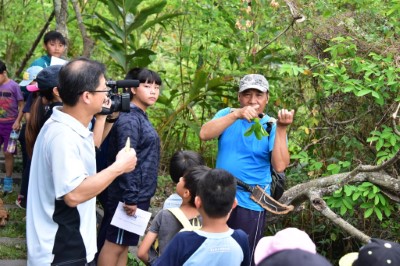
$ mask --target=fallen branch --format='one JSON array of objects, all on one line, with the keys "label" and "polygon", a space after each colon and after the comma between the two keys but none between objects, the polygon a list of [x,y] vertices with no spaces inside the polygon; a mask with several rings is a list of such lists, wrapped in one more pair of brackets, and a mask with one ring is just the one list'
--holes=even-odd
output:
[{"label": "fallen branch", "polygon": [[[331,210],[323,199],[323,196],[330,195],[335,191],[347,184],[359,183],[368,181],[381,188],[382,192],[386,194],[391,199],[395,201],[399,201],[400,191],[400,180],[392,177],[385,172],[369,171],[373,169],[379,169],[382,167],[368,166],[359,166],[358,172],[351,175],[351,172],[338,174],[312,180],[294,186],[285,191],[285,192],[279,201],[287,205],[292,205],[295,207],[292,213],[298,212],[304,210],[303,203],[307,201],[310,201],[312,207],[319,212],[334,224],[358,239],[362,242],[365,243],[371,238],[350,224],[337,214]],[[283,216],[267,215],[267,221],[273,223],[280,219]],[[399,158],[391,160],[393,163]],[[342,180],[348,180],[345,182]],[[388,163],[386,167],[390,164]]]},{"label": "fallen branch", "polygon": [[360,240],[361,242],[366,243],[370,240],[370,237],[365,234],[343,219],[329,208],[326,203],[318,192],[312,190],[307,193],[310,200],[311,206],[334,223],[336,225],[353,236]]}]

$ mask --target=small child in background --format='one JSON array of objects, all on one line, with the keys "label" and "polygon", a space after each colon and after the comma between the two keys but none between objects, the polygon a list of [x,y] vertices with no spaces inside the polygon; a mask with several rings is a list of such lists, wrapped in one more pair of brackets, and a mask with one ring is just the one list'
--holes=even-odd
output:
[{"label": "small child in background", "polygon": [[203,220],[203,225],[200,230],[183,232],[178,233],[169,244],[161,256],[154,265],[170,266],[185,265],[223,265],[236,266],[240,265],[247,266],[250,264],[249,244],[247,234],[243,231],[230,229],[226,223],[232,210],[238,204],[235,197],[236,191],[236,181],[233,175],[226,171],[221,169],[213,169],[208,171],[204,177],[199,182],[195,204]]},{"label": "small child in background", "polygon": [[24,103],[22,94],[19,85],[13,80],[8,77],[8,73],[6,65],[3,61],[0,60],[0,147],[3,146],[5,162],[5,172],[3,192],[10,193],[13,191],[13,181],[12,176],[14,164],[14,155],[17,150],[8,152],[7,148],[12,130],[19,131],[21,127],[21,122],[23,114],[22,111]]},{"label": "small child in background", "polygon": [[[183,175],[185,171],[191,167],[201,165],[205,165],[204,158],[198,153],[194,151],[188,150],[182,150],[175,152],[172,156],[170,160],[169,171],[172,181],[177,185],[180,179]],[[165,201],[163,205],[163,209],[176,208],[180,207],[182,203],[182,198],[176,193],[171,194]]]},{"label": "small child in background", "polygon": [[[173,213],[171,209],[162,209],[156,216],[152,222],[148,231],[138,249],[138,256],[146,265],[152,265],[159,255],[161,255],[169,242],[183,227],[181,223]],[[184,175],[180,177],[179,181],[176,187],[176,192],[182,200],[182,203],[179,208],[192,226],[200,226],[200,218],[199,213],[194,204],[198,183],[210,168],[203,166],[195,166],[186,171]],[[158,238],[158,255],[154,250],[150,251],[157,238]]]},{"label": "small child in background", "polygon": [[51,57],[53,56],[58,58],[62,57],[65,51],[66,47],[66,41],[64,37],[60,32],[54,31],[49,31],[44,35],[43,40],[43,46],[46,52],[46,55],[44,55],[32,62],[31,67],[34,66],[39,66],[43,68],[45,68],[51,65]]}]

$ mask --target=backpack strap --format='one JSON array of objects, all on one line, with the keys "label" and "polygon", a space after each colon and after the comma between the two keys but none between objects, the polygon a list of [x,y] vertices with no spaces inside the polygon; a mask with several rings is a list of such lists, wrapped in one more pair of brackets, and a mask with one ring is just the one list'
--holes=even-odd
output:
[{"label": "backpack strap", "polygon": [[184,229],[189,230],[193,230],[193,226],[192,225],[189,221],[186,216],[180,208],[168,208],[168,209],[178,220],[182,225]]},{"label": "backpack strap", "polygon": [[266,124],[266,130],[269,135],[272,129],[273,124],[277,122],[277,119],[276,119],[272,117],[270,117],[270,119],[265,123],[263,124]]}]

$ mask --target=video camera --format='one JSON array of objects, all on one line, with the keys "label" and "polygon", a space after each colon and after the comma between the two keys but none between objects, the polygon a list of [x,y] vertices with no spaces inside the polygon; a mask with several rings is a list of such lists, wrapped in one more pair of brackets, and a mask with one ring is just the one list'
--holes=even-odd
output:
[{"label": "video camera", "polygon": [[100,114],[106,115],[110,114],[114,112],[129,112],[130,110],[130,94],[128,93],[123,93],[119,94],[118,92],[118,88],[129,88],[135,87],[135,88],[139,86],[140,82],[139,80],[127,79],[129,80],[119,80],[115,81],[111,80],[106,81],[106,86],[110,88],[109,96],[111,103],[111,104],[110,108],[103,107],[101,112],[100,113]]}]

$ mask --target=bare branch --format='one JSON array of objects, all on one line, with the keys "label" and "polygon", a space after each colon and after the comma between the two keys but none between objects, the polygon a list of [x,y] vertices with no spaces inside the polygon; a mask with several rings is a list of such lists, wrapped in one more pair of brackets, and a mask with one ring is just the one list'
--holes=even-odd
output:
[{"label": "bare branch", "polygon": [[340,183],[340,185],[344,185],[347,183],[355,176],[359,173],[362,172],[377,172],[381,170],[385,169],[393,164],[400,159],[400,149],[391,159],[385,162],[378,166],[360,165],[351,171]]},{"label": "bare branch", "polygon": [[362,242],[367,243],[370,239],[371,238],[350,224],[334,212],[328,207],[326,203],[318,192],[311,190],[307,193],[307,194],[310,200],[311,206],[314,208],[330,220],[337,226],[341,228],[345,231],[349,233],[350,235],[354,236]]},{"label": "bare branch", "polygon": [[31,49],[28,51],[20,66],[14,75],[18,77],[21,73],[24,68],[25,68],[26,64],[29,60],[33,54],[34,51],[42,38],[50,23],[53,19],[55,15],[55,11],[53,10],[47,21],[43,27],[32,45]]},{"label": "bare branch", "polygon": [[392,119],[393,125],[393,129],[396,134],[400,136],[400,132],[397,128],[396,119],[398,117],[398,113],[400,108],[400,103],[399,103],[395,112],[394,114],[393,112]]},{"label": "bare branch", "polygon": [[349,120],[343,121],[334,121],[331,123],[339,125],[347,124],[357,121],[361,120],[359,119],[365,116],[369,113],[373,111],[369,108],[364,114],[359,115],[359,116]]},{"label": "bare branch", "polygon": [[[366,244],[370,237],[366,235],[350,224],[329,208],[323,198],[326,195],[330,195],[344,185],[341,181],[349,176],[349,173],[341,173],[308,181],[294,186],[285,191],[280,201],[281,202],[287,205],[294,205],[295,207],[294,212],[298,212],[304,209],[303,207],[303,202],[310,200],[311,206],[316,210],[333,222],[333,223]],[[355,174],[347,183],[359,183],[368,181],[380,187],[385,194],[392,200],[397,201],[400,195],[400,180],[392,177],[384,172],[371,172],[366,171]],[[278,220],[283,216],[270,215],[266,217],[269,222],[273,222]],[[369,166],[359,166],[360,169],[364,167],[371,167]]]},{"label": "bare branch", "polygon": [[79,4],[77,0],[71,0],[71,2],[73,6],[77,20],[78,25],[82,36],[83,44],[83,51],[82,56],[87,57],[89,58],[94,46],[94,42],[87,34],[86,28],[83,22],[80,9]]}]

